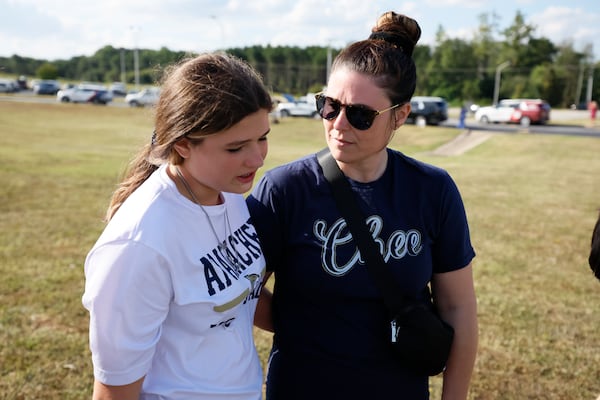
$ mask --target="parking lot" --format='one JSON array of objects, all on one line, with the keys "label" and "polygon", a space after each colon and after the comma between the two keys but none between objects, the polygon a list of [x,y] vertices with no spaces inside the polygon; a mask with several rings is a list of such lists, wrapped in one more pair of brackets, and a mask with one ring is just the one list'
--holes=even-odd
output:
[{"label": "parking lot", "polygon": [[[600,137],[600,120],[597,119],[593,125],[590,119],[589,111],[585,110],[557,109],[552,109],[549,123],[545,125],[532,125],[525,130],[518,125],[510,124],[488,124],[486,125],[476,122],[472,114],[468,115],[466,121],[466,129],[510,133],[525,132],[537,134],[556,134]],[[0,101],[10,101],[60,104],[57,100],[55,95],[36,95],[30,90],[25,90],[14,93],[0,93]],[[458,124],[458,117],[461,109],[457,107],[450,107],[448,110],[449,119],[439,125],[445,127],[456,127]],[[108,107],[129,107],[122,97],[114,97],[113,101],[107,104]],[[83,105],[86,106],[97,106],[95,105]]]}]

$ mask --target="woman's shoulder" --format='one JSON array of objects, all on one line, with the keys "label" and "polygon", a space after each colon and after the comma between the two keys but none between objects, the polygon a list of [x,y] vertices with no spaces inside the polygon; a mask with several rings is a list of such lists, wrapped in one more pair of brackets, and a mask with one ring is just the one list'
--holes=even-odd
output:
[{"label": "woman's shoulder", "polygon": [[392,167],[396,169],[403,168],[409,172],[425,177],[429,177],[433,179],[438,178],[446,180],[450,177],[447,171],[442,168],[408,156],[397,150],[392,149],[388,149],[391,161]]},{"label": "woman's shoulder", "polygon": [[316,158],[316,154],[309,154],[293,161],[280,165],[269,170],[264,175],[274,182],[286,182],[290,180],[303,180],[318,176],[320,173],[320,168]]}]

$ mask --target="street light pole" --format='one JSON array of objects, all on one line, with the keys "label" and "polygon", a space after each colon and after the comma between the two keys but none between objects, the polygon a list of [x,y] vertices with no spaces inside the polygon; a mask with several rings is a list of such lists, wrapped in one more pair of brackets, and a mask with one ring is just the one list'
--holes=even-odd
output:
[{"label": "street light pole", "polygon": [[590,68],[587,82],[586,99],[586,104],[588,104],[593,100],[592,97],[593,86],[594,74],[594,69],[595,69],[594,65],[590,65]]},{"label": "street light pole", "polygon": [[125,50],[122,46],[120,49],[120,55],[121,75],[121,82],[124,84],[126,84],[126,71],[125,54]]},{"label": "street light pole", "polygon": [[493,105],[497,105],[498,104],[499,96],[499,92],[501,75],[501,71],[507,67],[511,64],[510,61],[505,61],[497,66],[496,70],[495,79],[494,96],[493,101]]},{"label": "street light pole", "polygon": [[131,28],[134,38],[133,36],[134,42],[134,67],[135,87],[136,91],[139,91],[140,80],[139,71],[139,57],[138,40],[138,36],[140,28],[137,26],[132,26]]}]

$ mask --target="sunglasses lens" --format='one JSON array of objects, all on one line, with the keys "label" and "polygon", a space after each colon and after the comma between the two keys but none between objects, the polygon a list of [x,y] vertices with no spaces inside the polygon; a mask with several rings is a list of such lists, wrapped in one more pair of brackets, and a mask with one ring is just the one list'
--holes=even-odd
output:
[{"label": "sunglasses lens", "polygon": [[338,102],[328,97],[324,96],[317,96],[316,101],[317,109],[321,117],[328,120],[332,120],[338,116],[342,105]]},{"label": "sunglasses lens", "polygon": [[[366,130],[370,128],[377,113],[377,111],[358,105],[347,105],[345,107],[347,120],[353,127],[359,130]],[[316,96],[316,104],[317,110],[321,117],[327,120],[333,120],[338,116],[343,105],[338,101],[329,97],[320,94]]]},{"label": "sunglasses lens", "polygon": [[376,115],[376,111],[359,106],[346,106],[346,113],[349,123],[357,129],[362,130],[366,130],[370,128]]}]

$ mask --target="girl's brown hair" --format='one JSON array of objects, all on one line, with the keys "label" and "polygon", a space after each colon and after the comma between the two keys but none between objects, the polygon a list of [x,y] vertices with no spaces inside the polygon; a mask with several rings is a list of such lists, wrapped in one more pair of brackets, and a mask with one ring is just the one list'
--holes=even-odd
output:
[{"label": "girl's brown hair", "polygon": [[245,117],[262,109],[271,111],[272,103],[270,95],[257,72],[244,61],[226,53],[208,53],[186,59],[167,68],[162,80],[160,97],[155,112],[155,127],[151,143],[147,144],[131,162],[123,180],[113,194],[106,215],[106,221],[110,220],[125,200],[161,165],[166,163],[181,164],[183,160],[174,149],[174,144],[184,137],[197,141],[208,135],[216,134],[229,128],[241,121]]}]

